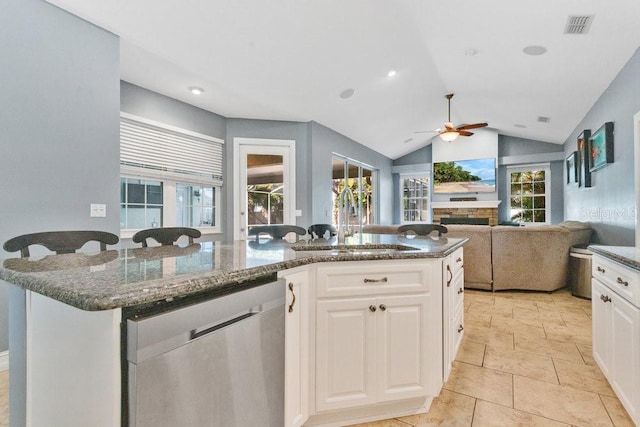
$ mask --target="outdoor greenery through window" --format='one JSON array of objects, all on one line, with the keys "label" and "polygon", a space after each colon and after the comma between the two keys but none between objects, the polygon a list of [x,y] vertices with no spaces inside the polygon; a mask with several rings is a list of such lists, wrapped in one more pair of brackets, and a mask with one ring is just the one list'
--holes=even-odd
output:
[{"label": "outdoor greenery through window", "polygon": [[414,176],[401,176],[400,180],[402,199],[402,223],[419,222],[430,222],[429,190],[430,186],[430,180],[428,176],[423,176],[418,175]]},{"label": "outdoor greenery through window", "polygon": [[372,168],[353,160],[334,155],[332,162],[332,195],[333,205],[332,222],[337,226],[339,218],[339,197],[347,186],[353,194],[355,204],[355,208],[350,212],[348,220],[349,224],[359,226],[363,224],[373,224],[375,216],[374,204],[376,171]]},{"label": "outdoor greenery through window", "polygon": [[510,213],[511,221],[521,223],[545,223],[549,222],[548,205],[549,169],[548,165],[539,167],[523,169],[509,169],[510,207]]},{"label": "outdoor greenery through window", "polygon": [[247,186],[247,194],[248,214],[249,224],[284,224],[284,212],[283,183],[276,183],[274,184],[260,184]]}]

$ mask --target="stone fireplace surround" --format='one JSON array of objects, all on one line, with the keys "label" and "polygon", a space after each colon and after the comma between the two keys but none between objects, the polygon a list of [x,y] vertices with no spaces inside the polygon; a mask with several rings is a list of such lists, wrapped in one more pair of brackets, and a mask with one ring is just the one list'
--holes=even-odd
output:
[{"label": "stone fireplace surround", "polygon": [[432,202],[433,219],[433,223],[439,224],[442,217],[451,218],[488,218],[490,226],[498,225],[498,210],[499,200],[493,201],[472,201],[450,202]]}]

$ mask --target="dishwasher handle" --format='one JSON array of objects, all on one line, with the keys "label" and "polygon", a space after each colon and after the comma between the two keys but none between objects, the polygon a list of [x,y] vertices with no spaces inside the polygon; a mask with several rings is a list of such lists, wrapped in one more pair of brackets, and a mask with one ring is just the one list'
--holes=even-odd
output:
[{"label": "dishwasher handle", "polygon": [[242,314],[234,318],[206,328],[202,329],[194,329],[190,331],[190,340],[196,339],[218,330],[239,322],[261,312],[260,310],[256,312],[250,312]]}]

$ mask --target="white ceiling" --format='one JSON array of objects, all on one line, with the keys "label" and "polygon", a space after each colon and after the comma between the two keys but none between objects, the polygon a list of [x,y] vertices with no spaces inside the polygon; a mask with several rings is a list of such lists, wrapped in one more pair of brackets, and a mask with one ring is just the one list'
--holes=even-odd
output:
[{"label": "white ceiling", "polygon": [[[452,121],[457,124],[486,121],[501,134],[562,144],[640,45],[640,0],[452,0],[448,1],[426,0],[189,0],[47,0],[54,4],[121,36],[121,79],[228,117],[318,122],[394,159],[427,144],[432,134],[414,134],[413,131],[440,128],[447,117],[445,94],[453,91]],[[564,29],[569,15],[596,15],[587,35],[565,35]],[[543,45],[549,52],[540,56],[526,56],[521,50],[528,45]],[[188,86],[204,87],[205,93],[197,97],[187,91]],[[350,99],[342,99],[339,94],[348,87],[356,90]],[[550,116],[550,123],[537,123],[537,116]],[[477,56],[464,55],[467,49],[477,49]],[[390,69],[398,70],[395,78],[386,77]]]}]

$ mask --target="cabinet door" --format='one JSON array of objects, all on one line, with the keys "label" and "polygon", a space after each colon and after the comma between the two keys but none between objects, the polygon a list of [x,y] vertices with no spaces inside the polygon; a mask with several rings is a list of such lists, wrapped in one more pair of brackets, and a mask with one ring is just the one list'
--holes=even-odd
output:
[{"label": "cabinet door", "polygon": [[376,319],[378,311],[375,298],[365,298],[323,300],[317,302],[316,313],[316,410],[321,411],[371,404],[376,402],[375,378],[376,374]]},{"label": "cabinet door", "polygon": [[613,292],[607,289],[604,285],[594,278],[592,281],[592,341],[593,357],[607,378],[610,378],[610,358],[609,353],[611,345],[611,337],[610,333],[612,328],[611,321],[611,304],[602,300],[610,297]]},{"label": "cabinet door", "polygon": [[609,333],[612,339],[610,367],[608,377],[612,387],[627,410],[632,419],[638,422],[638,401],[640,397],[640,355],[639,351],[640,335],[640,319],[639,310],[612,292],[611,293],[611,307],[612,327]]},{"label": "cabinet door", "polygon": [[396,296],[377,297],[378,312],[376,321],[378,342],[378,365],[376,378],[378,383],[378,401],[386,401],[417,397],[426,396],[430,390],[428,382],[428,374],[430,370],[439,371],[440,361],[429,355],[428,340],[428,327],[433,326],[428,323],[429,304],[430,296],[424,294],[420,295]]},{"label": "cabinet door", "polygon": [[285,427],[300,427],[309,417],[309,345],[308,339],[309,335],[309,301],[308,274],[306,270],[284,276],[286,282],[285,327]]}]

